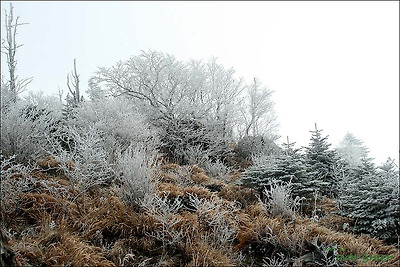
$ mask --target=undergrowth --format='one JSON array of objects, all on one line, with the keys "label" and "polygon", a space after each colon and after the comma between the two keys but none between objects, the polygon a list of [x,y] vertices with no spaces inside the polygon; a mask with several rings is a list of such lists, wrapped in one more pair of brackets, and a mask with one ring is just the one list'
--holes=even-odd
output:
[{"label": "undergrowth", "polygon": [[[151,174],[158,179],[147,180],[155,185],[146,191],[147,197],[142,197],[139,193],[133,200],[122,195],[120,187],[113,184],[103,185],[86,192],[85,199],[77,197],[83,188],[73,187],[67,175],[62,173],[46,173],[47,168],[35,169],[16,164],[10,159],[2,159],[2,204],[1,208],[2,230],[15,254],[16,261],[21,267],[28,264],[43,266],[249,266],[342,266],[349,264],[364,266],[382,266],[395,265],[399,259],[399,251],[393,246],[386,245],[380,240],[364,235],[357,235],[343,231],[337,224],[351,221],[333,214],[336,205],[326,197],[318,203],[322,210],[319,223],[301,215],[287,216],[288,210],[280,210],[269,206],[257,199],[257,194],[252,190],[244,190],[238,186],[209,177],[204,171],[195,165],[181,166],[164,162]],[[340,248],[349,255],[360,255],[359,259],[353,261],[337,260],[334,248]],[[389,261],[370,260],[364,263],[362,255],[393,255]],[[291,209],[289,215],[293,215],[297,210]],[[21,178],[28,187],[21,186]],[[137,189],[131,187],[132,193]],[[132,201],[138,205],[132,206]]]}]

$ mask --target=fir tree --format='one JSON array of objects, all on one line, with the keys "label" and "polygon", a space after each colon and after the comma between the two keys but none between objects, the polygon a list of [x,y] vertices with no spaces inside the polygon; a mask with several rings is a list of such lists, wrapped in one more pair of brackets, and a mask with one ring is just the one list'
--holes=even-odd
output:
[{"label": "fir tree", "polygon": [[399,221],[399,193],[398,186],[399,176],[394,166],[388,168],[388,165],[377,168],[376,169],[371,159],[363,158],[361,161],[362,164],[355,170],[354,175],[347,181],[347,185],[344,189],[339,198],[341,207],[341,215],[347,216],[356,220],[353,230],[357,233],[367,233],[383,239],[388,239],[395,240],[395,236],[398,235]]},{"label": "fir tree", "polygon": [[322,137],[321,130],[317,129],[317,125],[315,123],[315,131],[309,131],[312,133],[310,146],[306,148],[306,162],[309,167],[309,174],[314,176],[315,183],[318,188],[320,193],[324,195],[331,196],[336,196],[338,189],[338,183],[337,179],[333,173],[333,169],[338,159],[336,152],[330,149],[331,144],[327,143],[328,136]]},{"label": "fir tree", "polygon": [[356,167],[360,165],[361,163],[361,159],[365,157],[367,157],[368,151],[368,149],[364,146],[362,141],[356,138],[353,134],[349,133],[347,133],[336,149],[337,152],[340,157],[347,161],[348,164],[352,167]]},{"label": "fir tree", "polygon": [[304,198],[308,200],[312,200],[312,194],[317,188],[315,183],[309,175],[307,166],[303,156],[300,153],[300,149],[295,149],[294,147],[295,143],[290,143],[288,139],[287,143],[283,143],[283,152],[277,155],[268,157],[268,160],[257,162],[244,173],[241,180],[241,184],[255,189],[262,195],[264,188],[269,188],[274,181],[288,182],[291,181],[293,190],[292,192],[294,197]]}]

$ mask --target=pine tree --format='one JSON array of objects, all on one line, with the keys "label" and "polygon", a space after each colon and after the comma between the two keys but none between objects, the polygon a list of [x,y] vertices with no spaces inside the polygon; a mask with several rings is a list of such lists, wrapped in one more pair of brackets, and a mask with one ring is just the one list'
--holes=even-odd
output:
[{"label": "pine tree", "polygon": [[327,143],[328,136],[322,137],[321,130],[317,129],[317,125],[315,123],[315,131],[309,131],[312,133],[311,140],[309,147],[305,147],[306,151],[306,162],[309,166],[309,174],[314,176],[315,183],[318,188],[320,193],[324,195],[331,196],[336,196],[338,189],[338,182],[336,178],[333,174],[333,168],[337,162],[338,158],[335,151],[330,149],[331,144]]}]

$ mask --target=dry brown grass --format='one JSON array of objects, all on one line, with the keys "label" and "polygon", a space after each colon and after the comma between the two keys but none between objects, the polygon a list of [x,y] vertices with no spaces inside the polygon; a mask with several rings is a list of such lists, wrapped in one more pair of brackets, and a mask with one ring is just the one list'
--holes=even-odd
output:
[{"label": "dry brown grass", "polygon": [[[390,266],[396,263],[398,264],[400,259],[399,255],[399,251],[393,246],[389,246],[384,244],[382,240],[380,240],[364,235],[358,236],[353,234],[337,232],[321,226],[313,225],[313,226],[307,236],[308,240],[318,236],[319,240],[327,244],[331,244],[333,243],[337,244],[339,248],[344,248],[347,254],[357,255],[361,257],[361,256],[365,254],[370,255],[393,255],[394,258],[393,261],[387,262],[380,262],[370,261],[365,263],[365,266]],[[363,264],[361,259],[357,262],[358,265]]]},{"label": "dry brown grass", "polygon": [[74,235],[68,234],[66,233],[59,238],[61,239],[57,243],[50,245],[43,256],[43,263],[52,266],[70,265],[75,266],[98,266],[111,267],[116,265],[105,258],[102,252],[101,248],[89,245],[78,237]]},{"label": "dry brown grass", "polygon": [[41,167],[46,168],[56,168],[60,167],[61,163],[61,162],[56,160],[53,156],[49,156],[42,160],[40,160],[36,163]]},{"label": "dry brown grass", "polygon": [[79,212],[78,206],[61,195],[57,196],[44,193],[36,193],[35,192],[31,193],[21,194],[21,205],[20,209],[16,211],[17,213],[14,218],[17,219],[23,219],[30,224],[35,223],[41,222],[46,215],[51,214],[55,218],[67,216],[77,216]]},{"label": "dry brown grass", "polygon": [[188,250],[187,254],[191,255],[192,260],[188,264],[188,266],[194,266],[192,267],[199,266],[236,266],[229,257],[229,256],[224,253],[220,250],[214,248],[202,241],[197,241],[196,243],[192,244]]},{"label": "dry brown grass", "polygon": [[168,198],[175,198],[179,196],[183,196],[185,194],[183,188],[181,187],[176,186],[175,184],[169,183],[158,183],[157,185],[159,193],[159,196],[168,196]]},{"label": "dry brown grass", "polygon": [[336,212],[339,210],[334,200],[325,196],[323,196],[323,198],[318,200],[317,203],[317,207],[321,209],[324,212],[329,213]]},{"label": "dry brown grass", "polygon": [[318,222],[319,225],[322,226],[326,227],[332,230],[341,232],[344,231],[344,224],[346,223],[350,225],[353,225],[354,221],[353,219],[346,217],[340,216],[336,214],[329,214],[327,215],[322,217]]},{"label": "dry brown grass", "polygon": [[[235,246],[235,250],[243,250],[253,243],[253,247],[261,243],[265,245],[272,244],[276,247],[284,250],[295,256],[301,256],[313,247],[312,240],[317,239],[319,244],[323,243],[326,245],[337,244],[338,248],[346,249],[346,254],[357,255],[361,258],[356,262],[360,266],[391,266],[399,262],[399,251],[393,246],[386,245],[380,240],[364,235],[357,235],[335,231],[319,224],[314,223],[310,219],[298,217],[294,220],[287,220],[280,216],[276,217],[270,217],[264,209],[259,204],[247,206],[239,215],[240,222],[238,239],[240,243]],[[393,255],[394,260],[387,262],[370,261],[363,263],[362,257],[364,254],[369,255]]]},{"label": "dry brown grass", "polygon": [[[80,198],[74,198],[80,193],[78,189],[72,190],[68,181],[61,177],[56,177],[36,171],[30,174],[40,181],[52,181],[51,186],[57,189],[52,191],[42,183],[35,184],[32,192],[22,193],[19,208],[12,214],[1,214],[12,218],[10,228],[20,233],[24,230],[24,234],[17,235],[10,240],[10,244],[16,252],[19,262],[51,266],[59,265],[82,266],[119,266],[123,264],[137,265],[151,258],[148,264],[159,262],[166,265],[186,264],[190,266],[233,266],[235,262],[229,251],[233,247],[227,244],[225,248],[219,247],[204,236],[210,235],[210,230],[205,224],[198,211],[188,211],[184,209],[177,214],[170,215],[179,222],[172,227],[175,231],[183,230],[187,236],[173,249],[165,250],[157,239],[150,235],[161,231],[159,222],[153,217],[141,212],[136,212],[126,205],[112,188],[103,188],[86,195],[84,205]],[[237,239],[234,244],[235,250],[246,254],[250,245],[257,245],[267,247],[266,256],[281,250],[290,255],[298,257],[313,249],[312,240],[318,239],[318,244],[337,244],[338,247],[346,249],[347,253],[361,256],[365,253],[369,255],[393,255],[393,261],[384,264],[393,264],[399,261],[399,251],[393,246],[387,246],[380,240],[369,237],[340,232],[340,226],[348,219],[332,214],[337,209],[331,199],[322,199],[318,204],[327,215],[316,224],[307,218],[298,217],[294,220],[285,219],[280,216],[272,216],[256,199],[253,191],[230,184],[223,184],[222,192],[214,193],[199,185],[185,187],[174,176],[170,183],[162,182],[157,184],[159,196],[180,197],[184,198],[191,194],[211,202],[215,201],[219,206],[220,211],[212,210],[206,212],[206,216],[215,217],[220,212],[231,210],[237,200],[243,205],[241,210],[227,213],[224,218],[227,224],[234,226],[237,230]],[[168,163],[167,171],[182,173],[181,166]],[[385,263],[371,261],[364,263],[358,261],[359,266],[378,266]],[[199,180],[195,183],[209,183],[213,180]],[[204,174],[203,170],[194,168],[198,174]],[[164,251],[173,254],[162,257]],[[49,227],[54,220],[55,227]]]},{"label": "dry brown grass", "polygon": [[210,177],[208,177],[205,171],[201,168],[196,165],[192,165],[194,166],[191,166],[191,175],[190,179],[199,184],[205,184],[210,182],[211,181]]},{"label": "dry brown grass", "polygon": [[[45,169],[60,169],[61,165],[61,162],[57,160],[52,156],[49,156],[42,160],[39,160],[37,163],[39,166]],[[71,161],[70,162],[66,162],[66,166],[71,170],[74,170],[75,166],[75,163]]]},{"label": "dry brown grass", "polygon": [[226,184],[218,194],[218,196],[230,201],[238,201],[244,207],[257,202],[257,199],[255,191],[253,189],[242,187],[232,184]]},{"label": "dry brown grass", "polygon": [[195,186],[193,187],[187,187],[183,190],[185,194],[191,194],[195,195],[199,198],[210,199],[215,195],[212,193],[207,189],[203,187]]},{"label": "dry brown grass", "polygon": [[190,171],[188,167],[183,167],[177,164],[171,163],[165,163],[160,166],[160,168],[156,173],[160,178],[160,182],[179,184],[183,184],[187,183],[190,179]]},{"label": "dry brown grass", "polygon": [[195,195],[200,198],[204,198],[208,199],[212,198],[212,193],[207,189],[203,187],[196,186],[190,187],[180,187],[175,185],[171,183],[159,183],[157,186],[159,191],[158,195],[161,196],[168,196],[168,198],[173,198],[180,197],[184,196],[188,194],[192,194]]}]

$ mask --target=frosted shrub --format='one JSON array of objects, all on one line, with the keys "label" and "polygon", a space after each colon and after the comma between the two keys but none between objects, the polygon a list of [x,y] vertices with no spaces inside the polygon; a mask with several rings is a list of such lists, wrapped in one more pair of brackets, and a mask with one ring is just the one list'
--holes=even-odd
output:
[{"label": "frosted shrub", "polygon": [[155,185],[153,181],[155,178],[155,173],[158,167],[157,158],[157,153],[146,151],[145,147],[141,145],[135,146],[131,145],[122,153],[117,158],[117,167],[122,185],[120,191],[121,196],[127,204],[137,208],[144,200],[147,196],[151,196],[155,191]]},{"label": "frosted shrub", "polygon": [[39,109],[51,111],[53,116],[57,119],[61,119],[62,115],[62,111],[63,105],[62,101],[56,97],[47,95],[45,95],[43,91],[36,92],[38,93],[31,92],[25,97],[24,98],[25,103],[36,107]]},{"label": "frosted shrub", "polygon": [[210,155],[209,151],[205,151],[201,145],[196,145],[198,146],[190,146],[185,149],[180,149],[178,153],[183,156],[184,159],[188,164],[202,166],[207,162]]},{"label": "frosted shrub", "polygon": [[116,157],[120,150],[125,150],[131,144],[139,144],[145,146],[149,149],[153,149],[159,145],[159,143],[155,129],[147,123],[143,117],[137,111],[132,102],[123,98],[104,99],[103,100],[83,103],[76,109],[76,118],[68,123],[83,129],[89,125],[94,129],[100,133],[103,140],[103,145],[107,155],[107,160],[111,163],[115,163]]},{"label": "frosted shrub", "polygon": [[398,236],[400,223],[399,216],[400,207],[399,198],[399,176],[398,169],[393,166],[389,169],[385,171],[374,170],[371,163],[364,162],[358,171],[359,174],[349,181],[346,187],[344,187],[339,197],[339,202],[341,206],[340,214],[357,220],[352,230],[354,233],[366,233],[382,239],[390,240],[390,242],[395,242]]},{"label": "frosted shrub", "polygon": [[[31,189],[27,181],[29,178],[28,172],[28,168],[20,164],[15,163],[15,155],[7,158],[0,154],[1,163],[0,167],[1,175],[1,186],[0,195],[2,203],[2,212],[8,213],[14,211],[17,207],[20,199],[20,195],[25,192],[29,192]],[[12,178],[16,176],[20,176],[25,180]]]},{"label": "frosted shrub", "polygon": [[218,159],[216,162],[206,161],[203,167],[206,172],[210,175],[214,177],[222,178],[227,177],[227,176],[232,170],[231,168],[225,165],[222,161]]},{"label": "frosted shrub", "polygon": [[9,157],[7,158],[0,154],[0,158],[1,164],[0,163],[1,181],[0,198],[2,202],[1,207],[1,212],[7,214],[7,215],[12,213],[18,209],[22,203],[21,195],[25,193],[31,192],[40,188],[40,191],[45,191],[58,194],[64,193],[64,188],[54,186],[58,182],[42,179],[38,179],[30,175],[30,172],[34,169],[31,167],[27,167],[15,162],[15,156]]},{"label": "frosted shrub", "polygon": [[200,145],[195,146],[190,146],[184,150],[180,150],[179,154],[183,156],[187,163],[193,165],[197,165],[205,170],[208,174],[212,176],[221,178],[227,176],[231,172],[231,168],[225,165],[222,161],[218,159],[213,162],[211,160],[212,153],[210,150],[206,150]]},{"label": "frosted shrub", "polygon": [[[60,167],[62,170],[74,184],[79,186],[82,191],[84,192],[98,185],[101,185],[112,180],[115,172],[111,165],[107,162],[106,158],[107,154],[103,147],[103,141],[98,131],[89,126],[85,130],[80,130],[73,126],[66,126],[58,132],[59,136],[64,139],[69,138],[72,143],[68,150],[65,150],[60,143],[50,137],[48,137],[50,144],[48,153],[61,163]],[[63,137],[62,135],[66,135],[68,137]]]},{"label": "frosted shrub", "polygon": [[296,212],[300,204],[299,197],[293,200],[291,196],[292,190],[291,186],[291,182],[283,182],[273,181],[269,189],[267,188],[264,189],[265,201],[260,201],[263,206],[268,210],[271,210],[272,214],[276,216],[281,214],[285,217],[294,219]]},{"label": "frosted shrub", "polygon": [[3,154],[7,157],[14,155],[17,162],[26,163],[32,162],[38,158],[45,155],[43,148],[47,146],[48,142],[44,135],[49,135],[57,128],[57,119],[53,115],[51,110],[41,109],[34,106],[26,105],[26,102],[22,101],[1,112],[1,131],[0,144]]},{"label": "frosted shrub", "polygon": [[262,267],[283,267],[287,267],[289,266],[289,262],[288,261],[283,253],[278,253],[277,256],[269,258],[267,257],[263,258],[263,262]]},{"label": "frosted shrub", "polygon": [[217,199],[199,199],[196,195],[189,194],[189,198],[195,210],[198,215],[200,223],[210,229],[208,238],[218,247],[225,247],[226,244],[233,242],[237,235],[237,231],[239,220],[237,214],[240,208],[235,205],[225,205],[221,200]]},{"label": "frosted shrub", "polygon": [[269,168],[275,165],[277,161],[277,160],[276,156],[267,155],[261,154],[253,154],[251,158],[253,163],[253,166],[259,167],[263,167]]},{"label": "frosted shrub", "polygon": [[150,196],[140,203],[148,215],[156,219],[157,223],[161,229],[156,231],[154,234],[150,232],[146,233],[147,236],[155,238],[163,243],[163,249],[165,249],[167,245],[183,245],[184,239],[187,234],[182,227],[176,227],[177,224],[181,222],[181,217],[175,215],[179,213],[179,211],[182,207],[182,204],[179,198],[175,198],[173,202],[169,201],[168,196],[161,197],[155,194]]}]

